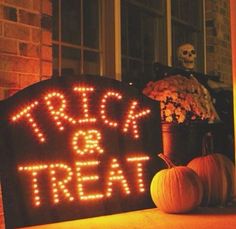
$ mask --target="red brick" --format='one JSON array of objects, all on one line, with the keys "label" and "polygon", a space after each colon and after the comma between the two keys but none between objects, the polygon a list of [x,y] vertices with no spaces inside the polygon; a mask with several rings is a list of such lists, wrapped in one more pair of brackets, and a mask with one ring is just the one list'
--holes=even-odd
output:
[{"label": "red brick", "polygon": [[20,44],[19,42],[19,49],[20,55],[24,56],[33,57],[39,57],[39,45],[37,45],[29,43],[25,43],[21,42]]},{"label": "red brick", "polygon": [[27,74],[19,74],[19,80],[21,89],[22,88],[24,88],[35,83],[40,81],[40,79],[39,75]]},{"label": "red brick", "polygon": [[35,0],[5,0],[5,2],[9,4],[14,6],[18,6],[26,9],[33,9],[33,1]]},{"label": "red brick", "polygon": [[41,75],[44,76],[51,76],[52,74],[52,63],[51,62],[47,62],[43,61],[42,64]]},{"label": "red brick", "polygon": [[46,30],[51,31],[52,29],[52,17],[47,15],[42,15],[41,20],[41,27]]},{"label": "red brick", "polygon": [[17,88],[6,88],[4,91],[4,97],[7,98],[13,95],[17,92],[21,90],[20,89],[19,87]]},{"label": "red brick", "polygon": [[11,56],[0,54],[0,61],[1,59],[0,66],[0,70],[5,71],[9,71],[26,73],[30,73],[39,74],[40,70],[40,67],[39,60],[26,58],[15,56]]},{"label": "red brick", "polygon": [[46,46],[42,46],[41,49],[41,58],[44,60],[52,61],[52,47]]},{"label": "red brick", "polygon": [[214,18],[215,14],[215,13],[210,10],[208,12],[206,9],[206,18],[207,20],[210,19]]},{"label": "red brick", "polygon": [[41,39],[41,29],[32,28],[31,32],[32,30],[32,41],[36,43],[39,43]]},{"label": "red brick", "polygon": [[50,15],[51,17],[52,13],[52,4],[51,0],[43,0],[42,3],[42,13],[45,14]]},{"label": "red brick", "polygon": [[212,1],[208,0],[206,0],[205,3],[205,7],[206,9],[210,9],[212,6]]},{"label": "red brick", "polygon": [[[40,12],[41,6],[40,4],[42,0],[34,0],[33,3],[33,9],[39,12]],[[44,1],[45,0],[43,0],[43,1]]]},{"label": "red brick", "polygon": [[13,21],[17,21],[17,19],[16,8],[6,6],[0,5],[0,20],[1,18],[4,19]]},{"label": "red brick", "polygon": [[3,23],[1,21],[0,23],[0,37],[2,35],[3,31],[2,26],[3,28]]},{"label": "red brick", "polygon": [[42,30],[42,44],[47,45],[52,45],[52,33],[50,31],[46,30]]},{"label": "red brick", "polygon": [[19,22],[30,25],[39,27],[40,25],[40,15],[38,14],[33,13],[22,10],[19,10]]},{"label": "red brick", "polygon": [[22,40],[30,40],[30,30],[29,28],[25,26],[12,23],[5,23],[4,28],[5,28],[4,30],[4,34],[6,37],[19,39]]},{"label": "red brick", "polygon": [[0,71],[0,87],[17,87],[18,85],[18,75],[17,73],[13,73],[2,71]]},{"label": "red brick", "polygon": [[4,17],[4,8],[1,4],[0,6],[0,19],[3,19]]},{"label": "red brick", "polygon": [[4,39],[6,38],[0,38],[0,52],[5,53],[17,54],[17,42],[16,40],[6,39],[8,38]]}]

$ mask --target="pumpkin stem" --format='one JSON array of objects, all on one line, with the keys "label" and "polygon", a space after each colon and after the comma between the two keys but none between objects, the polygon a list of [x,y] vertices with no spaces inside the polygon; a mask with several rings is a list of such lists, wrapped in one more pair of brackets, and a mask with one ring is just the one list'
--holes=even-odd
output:
[{"label": "pumpkin stem", "polygon": [[171,160],[171,159],[162,153],[161,153],[157,155],[159,156],[159,157],[164,160],[168,167],[169,168],[175,167],[175,165]]},{"label": "pumpkin stem", "polygon": [[202,142],[202,155],[205,156],[209,154],[212,154],[213,152],[214,145],[213,142],[213,136],[211,132],[207,132],[204,136]]}]

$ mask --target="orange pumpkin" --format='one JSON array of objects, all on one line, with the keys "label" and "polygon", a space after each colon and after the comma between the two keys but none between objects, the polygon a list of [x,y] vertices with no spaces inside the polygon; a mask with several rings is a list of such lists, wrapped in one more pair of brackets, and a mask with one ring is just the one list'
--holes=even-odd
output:
[{"label": "orange pumpkin", "polygon": [[[232,200],[235,196],[236,191],[235,186],[235,170],[233,162],[225,156],[219,153],[212,153],[213,149],[213,144],[212,135],[208,134],[203,140],[203,155],[199,157],[195,158],[189,162],[187,166],[195,171],[198,175],[202,182],[203,186],[203,197],[201,205],[204,206],[210,206],[225,205],[227,202]],[[210,141],[210,146],[208,145]]]},{"label": "orange pumpkin", "polygon": [[200,180],[195,172],[191,169],[185,166],[175,166],[165,155],[161,154],[159,156],[166,162],[169,168],[161,170],[156,174],[152,180],[150,188],[151,196],[153,201],[158,208],[163,211],[169,213],[184,213],[192,210],[196,208],[200,203],[202,199],[202,185]]}]

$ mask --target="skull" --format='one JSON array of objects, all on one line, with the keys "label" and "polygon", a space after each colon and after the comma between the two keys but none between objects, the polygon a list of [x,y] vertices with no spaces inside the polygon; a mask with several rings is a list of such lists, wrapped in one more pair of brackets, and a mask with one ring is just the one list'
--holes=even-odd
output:
[{"label": "skull", "polygon": [[188,70],[193,70],[195,66],[195,62],[196,56],[197,58],[196,52],[193,45],[186,43],[188,44],[184,44],[178,47],[177,53],[178,57],[178,60],[181,66],[182,67]]}]

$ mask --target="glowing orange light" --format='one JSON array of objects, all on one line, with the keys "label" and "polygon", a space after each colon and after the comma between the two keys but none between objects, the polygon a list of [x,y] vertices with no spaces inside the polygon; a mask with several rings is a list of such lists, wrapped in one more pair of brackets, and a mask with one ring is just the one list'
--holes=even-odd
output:
[{"label": "glowing orange light", "polygon": [[[67,188],[66,189],[66,185],[72,178],[73,173],[70,167],[62,163],[57,163],[53,164],[48,164],[50,165],[44,164],[28,166],[20,166],[18,167],[18,171],[24,171],[30,173],[32,176],[32,192],[33,196],[34,204],[36,207],[40,206],[42,201],[41,200],[39,187],[38,182],[38,175],[39,171],[46,170],[48,170],[51,178],[52,191],[53,197],[53,201],[55,204],[60,202],[58,191],[59,193],[59,189],[69,201],[73,201],[74,199]],[[59,170],[59,169],[67,172],[67,177],[63,180],[58,180],[57,175],[56,177],[57,172],[55,171]]]},{"label": "glowing orange light", "polygon": [[96,122],[96,118],[91,118],[89,114],[88,99],[88,93],[90,93],[94,92],[94,88],[92,87],[74,87],[74,91],[81,93],[82,97],[83,112],[84,118],[78,120],[79,123],[85,123],[92,122]]},{"label": "glowing orange light", "polygon": [[[74,133],[72,140],[72,146],[75,153],[78,154],[82,155],[87,154],[93,154],[96,152],[101,155],[104,151],[100,144],[101,138],[101,133],[97,130],[89,130],[85,131],[79,130]],[[82,142],[83,144],[80,143]]]},{"label": "glowing orange light", "polygon": [[[53,202],[56,204],[60,202],[58,191],[59,193],[59,189],[69,201],[73,201],[74,199],[74,198],[71,194],[66,186],[67,183],[72,180],[72,176],[73,174],[72,169],[68,166],[64,164],[60,163],[56,163],[58,164],[50,164],[49,168],[50,168],[51,183],[52,187],[53,198]],[[58,180],[58,178],[56,176],[57,170],[63,170],[67,173],[67,177],[63,180]]]},{"label": "glowing orange light", "polygon": [[97,193],[89,194],[86,195],[84,189],[84,183],[87,182],[95,181],[99,180],[99,176],[97,175],[83,176],[81,172],[81,168],[84,167],[91,167],[96,166],[101,162],[97,161],[88,161],[84,162],[76,162],[76,170],[78,186],[78,194],[80,199],[83,200],[91,200],[100,199],[104,197],[105,196],[101,193]]},{"label": "glowing orange light", "polygon": [[136,101],[132,101],[131,105],[128,112],[127,117],[124,124],[123,131],[123,132],[127,132],[131,129],[134,138],[139,138],[139,131],[137,123],[137,120],[148,115],[151,111],[150,109],[140,110],[142,111],[136,112],[135,111],[136,107],[137,109],[138,102]]},{"label": "glowing orange light", "polygon": [[18,120],[25,119],[30,125],[30,126],[35,134],[37,138],[40,142],[45,142],[45,137],[42,131],[39,127],[39,126],[34,117],[32,114],[32,111],[36,108],[34,107],[38,106],[38,101],[34,101],[34,102],[30,104],[21,110],[16,114],[12,116],[11,120],[14,122],[17,122]]},{"label": "glowing orange light", "polygon": [[111,197],[113,189],[112,187],[114,184],[114,182],[119,182],[121,185],[125,194],[127,195],[131,193],[129,188],[128,183],[123,173],[122,169],[121,169],[117,159],[115,158],[113,158],[110,167],[111,167],[109,173],[107,187],[106,195],[107,197]]},{"label": "glowing orange light", "polygon": [[137,181],[138,187],[140,192],[145,192],[145,190],[143,178],[143,162],[144,162],[150,159],[150,157],[146,156],[140,156],[138,157],[131,157],[127,158],[127,161],[133,163],[137,164],[136,165],[137,175]]},{"label": "glowing orange light", "polygon": [[44,170],[48,168],[48,165],[36,165],[34,166],[20,166],[18,167],[18,171],[24,171],[29,172],[32,176],[32,181],[33,199],[34,200],[33,204],[37,207],[41,205],[41,200],[40,193],[38,185],[38,172],[42,170]]},{"label": "glowing orange light", "polygon": [[106,110],[107,101],[109,97],[112,97],[117,99],[120,100],[122,99],[122,95],[120,93],[111,91],[109,91],[106,93],[105,94],[101,100],[101,107],[100,105],[101,109],[100,110],[101,118],[104,122],[106,124],[112,127],[117,127],[118,125],[119,124],[115,121],[108,119],[107,115]]},{"label": "glowing orange light", "polygon": [[[59,129],[60,131],[64,130],[64,126],[63,126],[61,121],[62,119],[72,124],[76,124],[76,121],[71,117],[70,117],[64,112],[66,108],[66,100],[63,94],[55,91],[54,92],[48,93],[44,98],[46,102],[46,104],[50,113]],[[54,104],[53,102],[54,100]],[[59,102],[59,106],[58,104]]]}]

